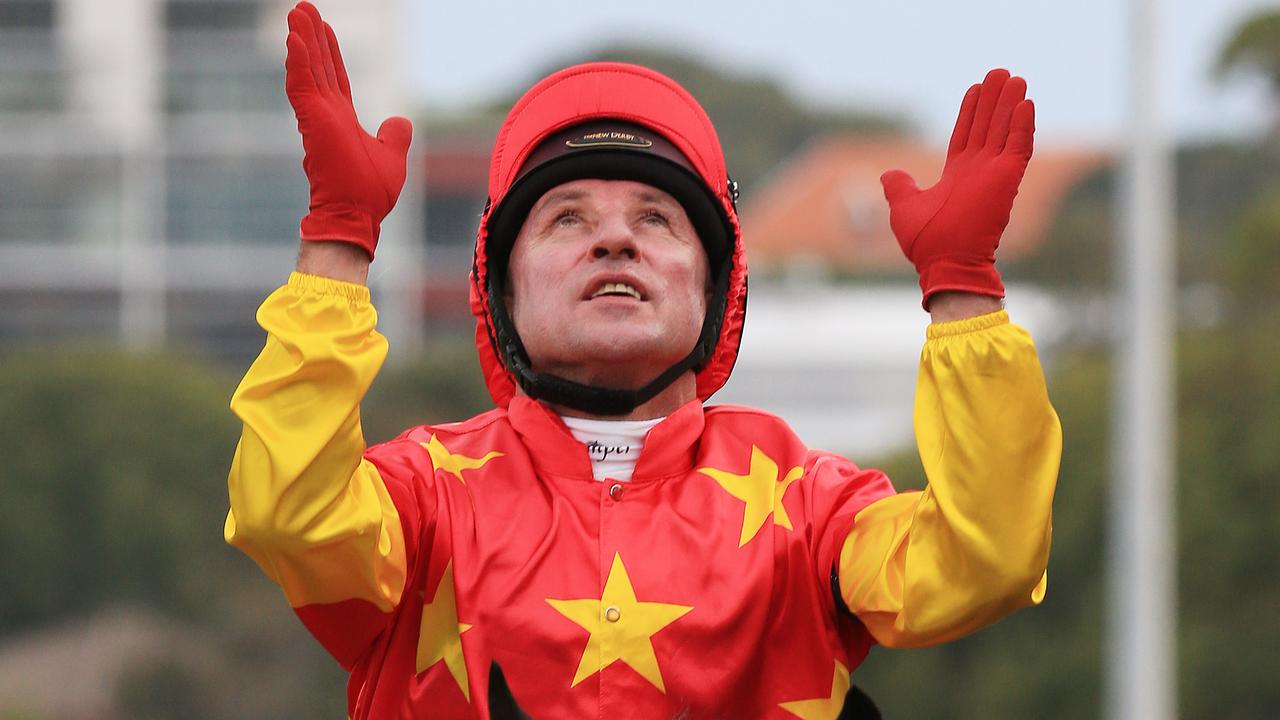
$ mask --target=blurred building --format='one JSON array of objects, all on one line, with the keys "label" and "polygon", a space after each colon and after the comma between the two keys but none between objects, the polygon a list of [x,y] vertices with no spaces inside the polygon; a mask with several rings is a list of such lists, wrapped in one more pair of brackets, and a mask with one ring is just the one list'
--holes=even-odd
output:
[{"label": "blurred building", "polygon": [[[7,347],[54,340],[119,341],[131,346],[179,345],[217,354],[241,354],[261,343],[260,333],[247,321],[257,303],[292,268],[299,219],[306,209],[307,187],[300,169],[301,149],[283,87],[286,0],[0,0],[0,343]],[[406,110],[395,29],[402,25],[396,0],[326,0],[320,3],[327,19],[339,29],[359,113],[367,120]],[[392,257],[377,280],[384,328],[404,345],[416,342],[419,303],[405,300],[416,289],[415,256],[421,237],[415,192],[401,201],[411,209],[394,216],[383,232],[398,239],[383,245]]]}]

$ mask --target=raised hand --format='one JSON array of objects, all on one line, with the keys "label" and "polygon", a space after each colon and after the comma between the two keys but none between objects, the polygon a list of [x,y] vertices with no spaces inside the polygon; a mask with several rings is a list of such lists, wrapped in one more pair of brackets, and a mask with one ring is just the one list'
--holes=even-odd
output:
[{"label": "raised hand", "polygon": [[1004,287],[995,265],[995,251],[1009,218],[1014,199],[1033,150],[1034,104],[1025,97],[1026,81],[1000,68],[989,72],[983,82],[970,87],[962,102],[940,181],[925,190],[919,189],[910,175],[901,170],[890,170],[880,177],[890,208],[890,225],[904,253],[917,269],[926,310],[933,295],[946,289],[1003,298]]},{"label": "raised hand", "polygon": [[413,132],[409,119],[393,116],[382,123],[376,138],[368,134],[359,123],[353,106],[350,85],[334,32],[310,2],[299,2],[288,14],[288,28],[285,89],[296,116],[305,151],[303,166],[310,185],[310,210],[301,223],[301,239],[308,241],[338,241],[362,247],[372,259],[379,236],[381,222],[394,206],[405,181],[407,154]]}]

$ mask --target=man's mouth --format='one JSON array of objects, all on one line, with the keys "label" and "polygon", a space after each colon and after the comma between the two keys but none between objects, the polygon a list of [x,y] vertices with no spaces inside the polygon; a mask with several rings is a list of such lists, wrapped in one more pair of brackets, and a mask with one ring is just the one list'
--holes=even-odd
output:
[{"label": "man's mouth", "polygon": [[633,298],[636,300],[642,300],[641,295],[637,289],[627,283],[615,282],[608,282],[603,284],[591,294],[590,298],[593,299],[603,296],[624,296]]}]

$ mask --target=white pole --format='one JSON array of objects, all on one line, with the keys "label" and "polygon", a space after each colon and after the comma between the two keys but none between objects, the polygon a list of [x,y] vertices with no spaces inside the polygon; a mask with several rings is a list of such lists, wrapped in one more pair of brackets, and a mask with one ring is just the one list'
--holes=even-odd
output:
[{"label": "white pole", "polygon": [[[120,296],[119,327],[122,345],[134,350],[152,349],[163,344],[166,332],[165,223],[166,204],[164,123],[160,121],[160,80],[163,70],[163,9],[157,0],[122,0],[110,4],[80,0],[68,4],[69,29],[80,64],[77,70],[84,75],[80,100],[118,140],[121,156],[120,206],[121,210],[118,287]],[[105,58],[98,55],[104,46],[115,49]]]},{"label": "white pole", "polygon": [[1114,378],[1113,476],[1111,485],[1107,716],[1115,720],[1173,720],[1176,716],[1176,633],[1174,505],[1176,490],[1172,445],[1174,412],[1172,339],[1175,328],[1175,283],[1172,160],[1160,118],[1159,0],[1133,0],[1132,11],[1131,125],[1123,181],[1117,270],[1116,315],[1120,320]]},{"label": "white pole", "polygon": [[120,329],[122,344],[130,350],[148,350],[163,346],[166,332],[166,272],[164,236],[165,189],[163,184],[164,152],[136,146],[124,148],[122,160],[121,202],[122,206],[121,239],[119,249]]}]

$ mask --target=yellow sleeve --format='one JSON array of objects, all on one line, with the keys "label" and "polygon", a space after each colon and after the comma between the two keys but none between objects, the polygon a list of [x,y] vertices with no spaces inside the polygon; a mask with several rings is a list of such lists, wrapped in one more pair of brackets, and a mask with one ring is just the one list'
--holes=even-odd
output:
[{"label": "yellow sleeve", "polygon": [[949,641],[989,624],[1019,608],[1040,602],[1044,596],[1051,531],[1051,506],[1061,452],[1061,426],[1048,398],[1041,367],[1030,334],[1009,322],[1003,311],[964,320],[930,325],[921,360],[914,413],[917,444],[929,485],[921,492],[910,492],[883,498],[860,511],[841,549],[838,569],[842,598],[881,644],[892,647],[924,646]]},{"label": "yellow sleeve", "polygon": [[265,346],[235,392],[230,407],[244,423],[228,479],[230,506],[224,529],[225,540],[250,556],[283,589],[292,607],[354,599],[367,600],[386,613],[398,603],[406,579],[405,543],[400,518],[378,470],[362,456],[365,448],[359,417],[359,404],[386,356],[387,342],[375,329],[376,315],[366,287],[294,272],[287,283],[264,301],[256,317],[268,335]]}]

